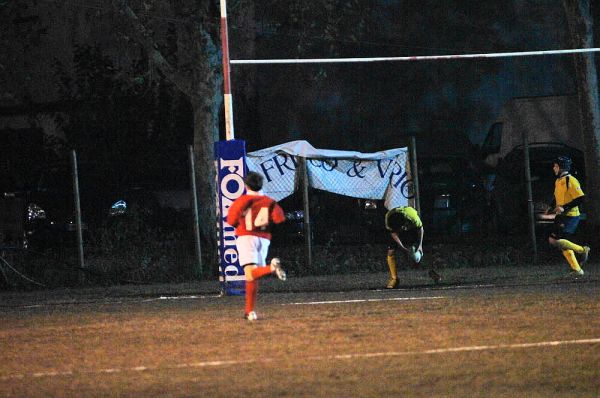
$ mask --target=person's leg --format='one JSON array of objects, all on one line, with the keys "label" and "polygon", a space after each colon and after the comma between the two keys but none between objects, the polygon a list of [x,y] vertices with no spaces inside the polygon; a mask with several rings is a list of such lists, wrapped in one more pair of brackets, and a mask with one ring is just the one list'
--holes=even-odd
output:
[{"label": "person's leg", "polygon": [[551,235],[548,240],[551,246],[555,247],[560,250],[563,256],[567,261],[572,270],[581,274],[582,271],[577,259],[573,250],[569,248],[571,242],[567,240],[563,239],[557,239],[557,236]]},{"label": "person's leg", "polygon": [[287,276],[281,265],[281,261],[279,258],[275,257],[272,258],[269,264],[267,264],[266,260],[269,250],[270,244],[270,240],[263,238],[259,238],[259,257],[261,261],[259,265],[267,270],[259,271],[258,278],[274,272],[278,279],[285,281],[287,278]]},{"label": "person's leg", "polygon": [[564,256],[572,270],[578,274],[583,275],[584,273],[580,266],[573,250],[568,249],[562,251],[563,256]]},{"label": "person's leg", "polygon": [[245,290],[245,317],[250,320],[249,315],[254,312],[254,308],[256,300],[258,288],[258,282],[253,275],[253,271],[258,269],[255,264],[249,264],[244,267],[245,275],[246,279]]},{"label": "person's leg", "polygon": [[575,243],[569,240],[562,238],[557,241],[557,245],[563,250],[567,250],[571,251],[580,256],[579,264],[582,265],[586,263],[588,259],[590,251],[590,246],[582,246]]},{"label": "person's leg", "polygon": [[391,289],[397,287],[398,283],[397,269],[397,265],[395,253],[395,249],[388,248],[387,255],[387,262],[390,273],[390,278],[388,281],[386,288]]},{"label": "person's leg", "polygon": [[557,241],[558,246],[564,250],[571,250],[576,253],[581,254],[585,251],[584,247],[577,244],[566,239],[562,238]]},{"label": "person's leg", "polygon": [[392,234],[388,235],[387,248],[387,253],[386,260],[390,273],[390,277],[386,286],[387,289],[395,289],[398,285],[397,265],[396,254],[396,250],[398,246],[397,242],[393,239]]},{"label": "person's leg", "polygon": [[[251,238],[254,263],[247,264],[244,268],[246,281],[246,296],[245,315],[247,319],[256,321],[257,317],[254,310],[259,288],[258,279],[276,272],[278,278],[282,280],[286,280],[286,274],[281,267],[279,258],[274,258],[269,265],[266,265],[266,257],[270,245],[270,241],[263,238],[253,237]],[[243,257],[240,254],[240,259]]]},{"label": "person's leg", "polygon": [[258,283],[256,279],[260,278],[259,272],[254,271],[258,269],[257,264],[261,264],[259,249],[259,242],[257,237],[245,235],[237,237],[236,243],[239,257],[239,263],[244,267],[245,285],[245,317],[250,320],[252,320],[251,314],[252,312],[255,320],[254,308],[258,289]]},{"label": "person's leg", "polygon": [[589,253],[589,247],[585,247],[574,243],[570,240],[573,235],[576,231],[579,221],[579,217],[566,217],[562,216],[555,224],[555,229],[550,236],[549,239],[550,244],[561,250],[563,256],[567,261],[572,270],[579,275],[584,275],[575,253],[584,255],[583,260],[587,260],[587,256]]},{"label": "person's leg", "polygon": [[246,297],[245,313],[247,316],[250,312],[254,312],[255,305],[258,291],[259,284],[258,279],[271,274],[275,271],[272,266],[263,266],[259,267],[253,264],[244,267],[245,271],[246,281],[246,288],[245,299]]}]

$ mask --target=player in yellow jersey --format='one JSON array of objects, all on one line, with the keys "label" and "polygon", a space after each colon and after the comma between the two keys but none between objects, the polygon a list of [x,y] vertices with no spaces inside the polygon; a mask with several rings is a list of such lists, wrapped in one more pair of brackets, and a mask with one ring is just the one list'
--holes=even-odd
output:
[{"label": "player in yellow jersey", "polygon": [[[580,220],[580,214],[579,207],[583,202],[585,196],[577,179],[570,174],[572,162],[570,158],[565,156],[561,156],[554,160],[553,167],[553,171],[557,178],[555,182],[554,195],[554,208],[549,210],[556,214],[552,231],[549,237],[549,243],[560,250],[572,269],[571,275],[576,277],[584,275],[584,270],[580,267],[588,260],[590,249],[588,246],[581,246],[571,241],[573,234],[575,233]],[[581,257],[579,262],[576,254]]]},{"label": "player in yellow jersey", "polygon": [[[423,250],[422,246],[423,240],[424,230],[422,222],[416,210],[409,206],[401,206],[389,210],[385,216],[385,227],[390,233],[390,240],[387,253],[387,262],[390,272],[390,278],[386,288],[393,289],[398,286],[398,282],[396,256],[396,248],[400,248],[407,253],[409,260],[416,264],[420,262],[423,255]],[[440,275],[433,270],[429,270],[429,276],[438,284],[441,280]]]}]

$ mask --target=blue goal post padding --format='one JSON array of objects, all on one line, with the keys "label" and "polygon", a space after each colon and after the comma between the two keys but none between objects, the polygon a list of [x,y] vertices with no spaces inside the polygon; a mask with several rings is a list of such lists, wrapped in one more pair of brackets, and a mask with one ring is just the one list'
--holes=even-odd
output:
[{"label": "blue goal post padding", "polygon": [[245,295],[245,278],[244,271],[239,262],[236,240],[235,229],[226,222],[228,211],[233,201],[243,194],[245,189],[243,179],[246,173],[246,150],[245,141],[241,140],[228,140],[215,142],[215,157],[217,176],[217,199],[219,267],[219,276],[222,292],[227,295]]}]

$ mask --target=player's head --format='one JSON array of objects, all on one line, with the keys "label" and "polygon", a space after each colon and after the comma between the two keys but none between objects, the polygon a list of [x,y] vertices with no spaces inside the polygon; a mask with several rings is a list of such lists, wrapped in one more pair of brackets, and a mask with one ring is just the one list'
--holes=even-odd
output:
[{"label": "player's head", "polygon": [[391,229],[397,231],[402,230],[406,223],[406,217],[403,212],[394,211],[390,211],[387,222]]},{"label": "player's head", "polygon": [[262,188],[264,178],[261,174],[251,171],[249,171],[245,177],[244,182],[248,189],[252,191],[260,191]]},{"label": "player's head", "polygon": [[564,156],[558,156],[554,161],[554,167],[558,167],[559,171],[564,171],[568,172],[571,170],[572,162],[571,158],[563,155]]}]

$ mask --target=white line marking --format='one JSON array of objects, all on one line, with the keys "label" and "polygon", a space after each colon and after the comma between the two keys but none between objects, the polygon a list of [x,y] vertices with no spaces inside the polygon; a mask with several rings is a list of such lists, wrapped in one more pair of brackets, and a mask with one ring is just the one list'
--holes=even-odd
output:
[{"label": "white line marking", "polygon": [[[471,289],[488,288],[503,287],[506,285],[500,284],[474,284],[472,285],[450,285],[448,286],[432,285],[428,287],[422,287],[421,290],[450,290]],[[393,291],[397,292],[412,291],[416,290],[413,288],[394,288]],[[390,292],[390,289],[381,288],[383,289],[378,289],[372,290],[378,292]]]},{"label": "white line marking", "polygon": [[220,296],[219,295],[209,296],[201,295],[203,296],[190,295],[188,296],[160,296],[156,298],[153,298],[142,300],[142,302],[147,302],[163,300],[175,300],[194,299],[203,299],[212,297],[216,298]]},{"label": "white line marking", "polygon": [[569,340],[563,341],[552,341],[532,343],[501,344],[497,345],[471,346],[455,347],[417,351],[391,352],[370,353],[360,354],[342,354],[326,357],[322,356],[314,357],[310,359],[343,359],[362,358],[385,357],[413,355],[423,355],[440,354],[458,352],[465,352],[507,349],[530,348],[567,345],[596,344],[600,342],[600,338],[594,338],[592,339]]},{"label": "white line marking", "polygon": [[99,304],[103,305],[126,304],[150,302],[164,300],[173,300],[196,299],[221,298],[219,294],[213,295],[206,295],[170,296],[162,296],[145,299],[139,299],[133,298],[130,300],[116,300],[94,299],[75,301],[64,301],[50,302],[42,304],[23,305],[9,306],[11,305],[4,306],[0,306],[0,308],[16,308],[25,309],[40,308],[52,306],[64,306],[87,305]]},{"label": "white line marking", "polygon": [[[297,357],[298,360],[338,360],[405,356],[428,355],[464,352],[487,351],[509,349],[521,349],[543,347],[552,347],[566,345],[600,344],[600,338],[592,338],[588,339],[547,341],[530,343],[521,343],[490,345],[453,347],[415,351],[402,351],[327,355],[323,356]],[[138,366],[126,368],[117,368],[95,369],[75,371],[69,370],[63,371],[51,370],[26,374],[13,374],[0,377],[0,381],[4,381],[29,378],[45,378],[65,376],[76,376],[80,374],[88,374],[138,372],[153,370],[158,370],[215,367],[273,362],[285,359],[286,358],[267,358],[240,360],[224,360],[187,363],[159,367],[143,366]]]},{"label": "white line marking", "polygon": [[368,302],[391,301],[400,301],[423,300],[444,299],[448,297],[440,296],[434,296],[432,297],[410,297],[392,298],[370,299],[363,299],[341,300],[322,301],[304,302],[299,302],[283,304],[281,305],[314,305],[329,304],[352,303]]}]

